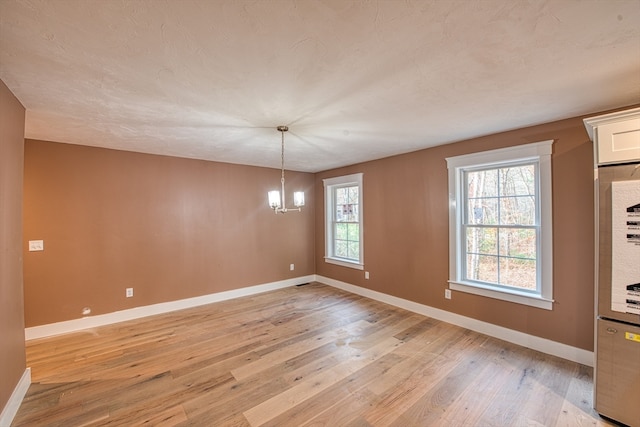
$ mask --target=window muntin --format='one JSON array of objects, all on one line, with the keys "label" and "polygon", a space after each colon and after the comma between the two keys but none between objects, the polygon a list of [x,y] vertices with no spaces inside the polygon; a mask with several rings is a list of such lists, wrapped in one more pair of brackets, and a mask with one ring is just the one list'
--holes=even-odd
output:
[{"label": "window muntin", "polygon": [[449,287],[452,289],[552,310],[552,249],[551,178],[551,154],[553,140],[447,158],[449,172],[450,272]]},{"label": "window muntin", "polygon": [[326,212],[325,217],[325,238],[326,242],[325,261],[336,264],[354,268],[363,269],[362,215],[362,174],[355,174],[346,176],[324,179]]}]

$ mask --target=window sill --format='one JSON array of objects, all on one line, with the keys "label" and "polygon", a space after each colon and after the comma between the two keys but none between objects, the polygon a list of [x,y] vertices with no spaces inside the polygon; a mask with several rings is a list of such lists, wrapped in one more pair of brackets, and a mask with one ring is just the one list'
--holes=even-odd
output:
[{"label": "window sill", "polygon": [[325,263],[329,263],[359,270],[364,270],[364,265],[358,262],[335,258],[325,257]]},{"label": "window sill", "polygon": [[469,293],[492,298],[549,310],[553,310],[553,300],[538,296],[528,294],[523,292],[502,290],[497,290],[488,286],[486,287],[474,283],[473,285],[462,282],[449,281],[449,288],[453,290]]}]

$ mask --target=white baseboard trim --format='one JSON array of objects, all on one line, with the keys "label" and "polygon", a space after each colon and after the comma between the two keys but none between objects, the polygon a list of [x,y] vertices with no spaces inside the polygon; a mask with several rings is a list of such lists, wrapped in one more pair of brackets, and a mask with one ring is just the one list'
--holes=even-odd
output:
[{"label": "white baseboard trim", "polygon": [[26,368],[21,378],[14,389],[14,390],[7,403],[0,414],[0,426],[10,426],[14,418],[18,411],[23,399],[26,394],[31,383],[31,368]]},{"label": "white baseboard trim", "polygon": [[191,298],[129,309],[101,315],[93,316],[50,324],[26,328],[25,333],[26,340],[48,337],[140,318],[256,294],[315,281],[321,282],[333,287],[366,297],[420,314],[526,347],[589,366],[594,366],[594,353],[589,351],[492,324],[411,301],[318,275],[311,275],[227,291]]},{"label": "white baseboard trim", "polygon": [[366,297],[455,325],[516,344],[525,347],[592,367],[594,366],[594,353],[589,351],[503,327],[443,310],[357,286],[322,276],[316,274],[316,281],[359,295]]},{"label": "white baseboard trim", "polygon": [[30,340],[58,335],[135,319],[208,304],[256,294],[315,281],[315,275],[299,277],[227,291],[196,297],[139,307],[95,316],[89,316],[78,319],[31,327],[25,329],[25,340]]}]

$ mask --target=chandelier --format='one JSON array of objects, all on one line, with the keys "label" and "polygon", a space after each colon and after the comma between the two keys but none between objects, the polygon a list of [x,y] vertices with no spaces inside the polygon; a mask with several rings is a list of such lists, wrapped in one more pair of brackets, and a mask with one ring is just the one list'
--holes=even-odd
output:
[{"label": "chandelier", "polygon": [[293,193],[294,204],[295,208],[287,208],[285,202],[285,187],[284,164],[284,133],[288,131],[288,127],[283,125],[276,128],[281,134],[281,192],[276,190],[270,191],[268,193],[268,201],[270,208],[272,208],[276,214],[281,213],[286,213],[290,211],[301,211],[301,207],[304,206],[304,192],[300,191]]}]

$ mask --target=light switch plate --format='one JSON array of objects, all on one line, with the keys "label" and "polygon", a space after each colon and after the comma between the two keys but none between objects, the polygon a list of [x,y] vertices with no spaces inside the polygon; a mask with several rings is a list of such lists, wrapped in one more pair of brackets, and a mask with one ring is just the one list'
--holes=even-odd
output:
[{"label": "light switch plate", "polygon": [[43,251],[44,249],[44,247],[43,240],[30,240],[29,243],[29,251]]}]

